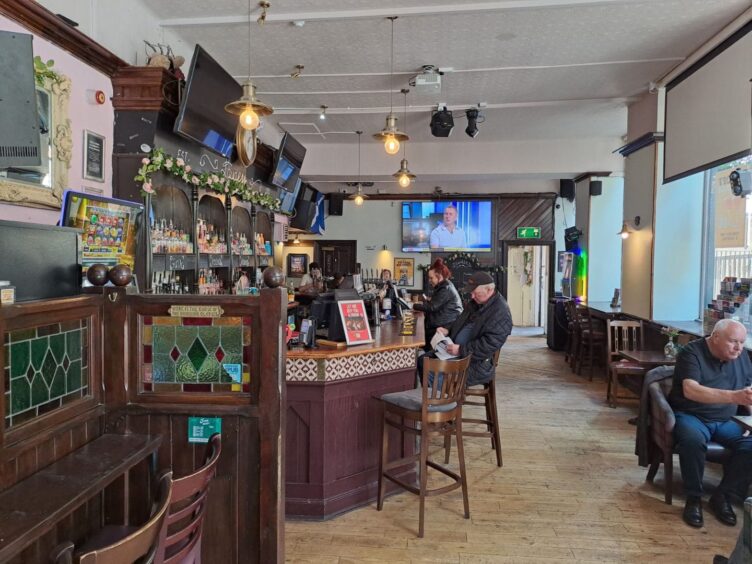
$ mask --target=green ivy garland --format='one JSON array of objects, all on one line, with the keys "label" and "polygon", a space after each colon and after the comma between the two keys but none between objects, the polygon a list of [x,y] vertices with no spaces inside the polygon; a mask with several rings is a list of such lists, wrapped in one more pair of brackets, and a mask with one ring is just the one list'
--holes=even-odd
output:
[{"label": "green ivy garland", "polygon": [[44,87],[46,78],[54,82],[61,82],[61,77],[52,67],[54,64],[54,60],[50,59],[44,62],[38,54],[33,59],[34,72],[36,84],[40,87]]},{"label": "green ivy garland", "polygon": [[281,201],[272,195],[253,190],[247,182],[227,178],[221,171],[211,172],[194,173],[190,165],[186,164],[182,158],[175,158],[160,148],[154,148],[148,156],[142,159],[142,164],[133,180],[141,183],[141,196],[151,195],[155,193],[152,183],[152,174],[159,171],[167,173],[191,185],[223,195],[233,196],[241,200],[265,207],[273,211],[280,211]]}]

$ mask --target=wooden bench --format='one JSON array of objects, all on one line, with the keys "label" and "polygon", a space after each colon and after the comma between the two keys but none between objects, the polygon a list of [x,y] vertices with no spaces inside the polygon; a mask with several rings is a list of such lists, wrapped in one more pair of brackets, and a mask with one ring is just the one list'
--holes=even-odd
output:
[{"label": "wooden bench", "polygon": [[41,536],[53,529],[58,522],[134,467],[157,450],[161,442],[161,436],[105,434],[78,449],[6,490],[0,493],[0,562],[5,562],[31,544]]}]

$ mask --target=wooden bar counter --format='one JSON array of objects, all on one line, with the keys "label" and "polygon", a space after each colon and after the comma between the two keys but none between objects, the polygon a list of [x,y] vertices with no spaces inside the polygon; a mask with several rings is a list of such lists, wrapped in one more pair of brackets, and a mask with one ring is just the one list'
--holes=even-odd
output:
[{"label": "wooden bar counter", "polygon": [[[340,349],[293,349],[288,352],[286,362],[287,400],[286,471],[286,514],[288,518],[327,519],[375,500],[377,494],[378,464],[381,440],[381,405],[374,397],[390,392],[414,388],[417,352],[424,344],[423,321],[418,318],[416,336],[400,336],[400,321],[383,322],[373,333],[374,343]],[[394,448],[393,456],[413,451],[412,443],[399,444],[396,433],[390,443]],[[415,470],[409,466],[404,473],[406,477]]]}]

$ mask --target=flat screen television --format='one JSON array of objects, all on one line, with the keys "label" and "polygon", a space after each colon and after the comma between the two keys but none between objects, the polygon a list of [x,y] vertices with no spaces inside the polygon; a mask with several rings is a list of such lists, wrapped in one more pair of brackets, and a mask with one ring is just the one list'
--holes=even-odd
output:
[{"label": "flat screen television", "polygon": [[492,201],[476,200],[435,201],[402,202],[402,252],[440,252],[444,251],[487,252],[492,251]]},{"label": "flat screen television", "polygon": [[293,192],[296,188],[306,151],[305,147],[298,142],[291,134],[285,133],[279,148],[276,154],[274,165],[270,179],[270,182],[284,191]]},{"label": "flat screen television", "polygon": [[294,208],[294,214],[290,222],[290,226],[297,229],[310,230],[314,218],[317,210],[316,202],[319,191],[309,184],[302,182]]},{"label": "flat screen television", "polygon": [[174,126],[174,132],[194,141],[227,158],[231,156],[235,141],[235,134],[238,123],[238,118],[224,110],[225,105],[241,97],[242,93],[242,86],[214,60],[201,46],[197,44],[194,53],[188,75],[178,116]]},{"label": "flat screen television", "polygon": [[280,210],[284,213],[292,214],[295,208],[296,202],[302,183],[302,182],[299,178],[295,188],[292,192],[280,191],[279,197],[281,202]]},{"label": "flat screen television", "polygon": [[92,264],[100,263],[111,267],[117,264],[126,264],[133,269],[135,265],[137,236],[144,209],[142,204],[72,191],[64,192],[60,222],[61,226],[78,228],[82,230],[81,239],[81,263],[85,271]]}]

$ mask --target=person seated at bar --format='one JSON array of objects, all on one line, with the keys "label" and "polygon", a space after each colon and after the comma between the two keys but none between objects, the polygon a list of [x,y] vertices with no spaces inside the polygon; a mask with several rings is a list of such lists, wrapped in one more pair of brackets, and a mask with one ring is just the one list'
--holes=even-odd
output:
[{"label": "person seated at bar", "polygon": [[[471,299],[460,316],[448,327],[438,327],[436,333],[449,336],[454,343],[446,347],[447,352],[460,358],[471,356],[471,361],[468,369],[467,386],[483,384],[493,379],[496,373],[493,359],[495,352],[503,346],[512,330],[513,323],[510,309],[506,301],[496,289],[493,279],[487,272],[479,271],[469,277],[463,291],[471,295]],[[422,374],[423,359],[427,356],[435,356],[435,352],[430,352],[418,358],[419,375]]]},{"label": "person seated at bar", "polygon": [[433,295],[422,303],[414,303],[413,310],[425,312],[424,324],[426,344],[424,348],[427,352],[431,350],[430,342],[438,327],[449,327],[462,312],[462,303],[458,292],[450,280],[451,272],[440,257],[431,266],[428,271],[428,280],[433,289]]},{"label": "person seated at bar", "polygon": [[745,437],[743,428],[731,419],[740,405],[752,405],[752,363],[744,347],[747,332],[743,324],[730,319],[725,319],[717,322],[710,337],[691,342],[682,349],[678,356],[669,401],[676,415],[674,435],[680,460],[681,474],[687,499],[682,517],[689,526],[703,527],[701,498],[703,494],[703,477],[707,444],[711,440],[733,450],[733,455],[724,467],[723,479],[709,500],[709,507],[722,523],[732,526],[736,525],[736,516],[729,499],[745,499],[752,477],[752,437]]},{"label": "person seated at bar", "polygon": [[301,279],[299,290],[300,293],[309,294],[317,294],[323,291],[323,280],[321,266],[315,261],[310,263],[309,272],[303,275]]},{"label": "person seated at bar", "polygon": [[340,289],[345,280],[345,276],[341,273],[333,273],[332,280],[328,284],[330,290]]}]

